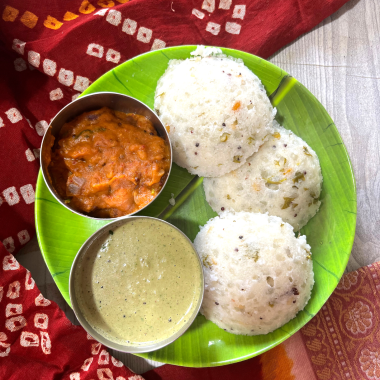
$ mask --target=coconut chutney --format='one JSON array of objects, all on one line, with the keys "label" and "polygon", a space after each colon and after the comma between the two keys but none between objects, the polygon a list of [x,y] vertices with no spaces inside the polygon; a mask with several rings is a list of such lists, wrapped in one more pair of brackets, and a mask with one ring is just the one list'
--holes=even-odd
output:
[{"label": "coconut chutney", "polygon": [[106,235],[94,242],[80,259],[74,275],[75,298],[84,317],[94,330],[107,339],[120,344],[137,345],[151,344],[169,338],[181,329],[196,311],[203,293],[203,284],[201,264],[196,252],[188,239],[169,224],[150,218],[137,218],[109,231]]}]

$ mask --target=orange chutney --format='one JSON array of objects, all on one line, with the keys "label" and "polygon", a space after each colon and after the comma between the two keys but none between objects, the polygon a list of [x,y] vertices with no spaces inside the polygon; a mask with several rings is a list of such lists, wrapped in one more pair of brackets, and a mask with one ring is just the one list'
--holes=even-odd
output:
[{"label": "orange chutney", "polygon": [[95,217],[117,217],[130,214],[144,207],[158,194],[166,180],[170,167],[170,148],[163,138],[159,137],[151,122],[143,116],[135,114],[127,114],[104,107],[98,110],[84,113],[68,123],[64,124],[52,148],[51,160],[48,169],[54,187],[60,196],[75,209]]}]

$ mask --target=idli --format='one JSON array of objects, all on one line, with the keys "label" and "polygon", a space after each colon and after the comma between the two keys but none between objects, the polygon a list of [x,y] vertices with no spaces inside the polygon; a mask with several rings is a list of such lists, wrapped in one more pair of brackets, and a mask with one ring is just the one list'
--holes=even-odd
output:
[{"label": "idli", "polygon": [[242,60],[226,57],[219,48],[206,48],[202,46],[192,53],[194,57],[183,60],[170,60],[167,70],[159,80],[156,89],[154,106],[169,134],[172,145],[174,162],[187,169],[190,173],[208,177],[218,177],[240,167],[268,138],[273,131],[273,122],[276,111],[271,105],[264,88],[258,77],[245,66]]},{"label": "idli", "polygon": [[194,245],[203,262],[205,282],[205,290],[201,313],[208,319],[227,331],[236,334],[253,335],[266,334],[280,327],[296,316],[298,312],[304,308],[309,300],[314,282],[314,277],[310,249],[305,236],[295,237],[292,227],[277,217],[254,213],[242,212],[226,212],[208,221],[195,238]]},{"label": "idli", "polygon": [[277,125],[275,131],[256,153],[247,159],[247,162],[238,169],[218,178],[204,178],[204,187],[206,199],[214,211],[219,213],[224,210],[259,212],[281,217],[286,222],[292,225],[296,231],[300,229],[317,213],[321,203],[319,199],[323,180],[317,155],[308,144],[289,130]]}]

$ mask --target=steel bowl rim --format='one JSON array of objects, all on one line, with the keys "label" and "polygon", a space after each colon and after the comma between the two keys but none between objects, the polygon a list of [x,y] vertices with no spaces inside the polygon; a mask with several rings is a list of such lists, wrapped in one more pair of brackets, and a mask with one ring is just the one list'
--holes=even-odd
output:
[{"label": "steel bowl rim", "polygon": [[[151,108],[141,101],[131,96],[124,94],[116,92],[108,91],[100,91],[85,95],[79,97],[62,108],[54,117],[50,122],[48,128],[44,134],[41,142],[40,161],[40,165],[41,171],[45,184],[55,199],[64,207],[68,210],[80,216],[90,219],[94,220],[109,221],[119,220],[129,216],[132,216],[142,211],[158,198],[161,193],[165,187],[168,181],[169,177],[171,173],[173,161],[173,155],[172,146],[169,134],[165,128],[164,124],[156,113]],[[147,204],[143,208],[139,209],[132,213],[115,218],[103,218],[95,217],[82,213],[75,209],[71,208],[60,199],[59,198],[52,183],[48,179],[47,173],[45,173],[45,167],[43,164],[43,149],[48,130],[50,129],[53,122],[59,115],[63,111],[68,108],[75,102],[80,101],[83,99],[98,95],[100,94],[106,94],[119,95],[133,100],[138,102],[145,108],[154,114],[162,125],[166,135],[170,150],[170,165],[166,180],[157,195]],[[62,129],[63,123],[61,127]]]},{"label": "steel bowl rim", "polygon": [[[164,220],[157,218],[146,216],[141,216],[135,215],[133,216],[126,216],[114,220],[110,223],[103,226],[93,233],[82,245],[76,254],[70,269],[69,280],[69,296],[72,309],[77,319],[86,332],[92,337],[96,334],[96,340],[108,347],[115,350],[122,352],[135,354],[151,352],[162,348],[172,343],[183,335],[190,327],[193,323],[199,312],[203,301],[204,295],[205,283],[202,262],[199,254],[190,239],[179,228]],[[96,332],[86,320],[76,302],[74,282],[75,274],[75,270],[81,257],[86,254],[86,253],[96,239],[103,235],[105,231],[111,228],[115,225],[118,227],[136,219],[149,219],[164,223],[175,229],[177,231],[184,237],[185,237],[192,248],[198,260],[201,279],[201,289],[197,307],[195,308],[193,313],[184,326],[169,338],[167,338],[154,344],[150,344],[148,349],[144,349],[144,346],[123,345],[104,338],[101,334]],[[87,326],[82,323],[83,320],[87,322]],[[130,347],[124,349],[120,347]],[[132,352],[129,348],[133,348]]]}]

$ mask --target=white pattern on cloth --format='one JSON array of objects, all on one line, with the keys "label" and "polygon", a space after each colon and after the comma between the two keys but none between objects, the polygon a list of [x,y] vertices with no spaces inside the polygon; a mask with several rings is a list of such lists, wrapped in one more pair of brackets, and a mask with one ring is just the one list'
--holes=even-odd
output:
[{"label": "white pattern on cloth", "polygon": [[73,88],[78,91],[82,93],[85,89],[86,90],[90,83],[89,79],[85,77],[77,75],[76,78],[75,83]]},{"label": "white pattern on cloth", "polygon": [[74,75],[73,71],[64,69],[65,68],[61,68],[58,75],[58,81],[62,84],[66,86],[71,86],[73,83],[74,79]]},{"label": "white pattern on cloth", "polygon": [[226,25],[225,29],[228,33],[235,34],[240,34],[241,29],[241,25],[240,25],[236,23],[231,22],[227,22]]},{"label": "white pattern on cloth", "polygon": [[[29,204],[34,202],[35,198],[35,193],[33,188],[31,184],[28,184],[21,187],[20,188],[20,192],[26,204]],[[28,239],[29,236],[24,238],[27,239],[28,242],[30,238]],[[21,243],[21,240],[20,241]]]},{"label": "white pattern on cloth", "polygon": [[6,320],[5,325],[5,326],[9,331],[14,332],[19,330],[26,326],[26,319],[22,316],[16,316],[18,317],[13,317]]},{"label": "white pattern on cloth", "polygon": [[102,345],[100,344],[102,343],[94,343],[93,345],[92,343],[91,349],[91,353],[92,355],[96,355],[98,354],[100,350]]},{"label": "white pattern on cloth", "polygon": [[121,19],[122,17],[121,12],[120,12],[116,10],[110,10],[106,18],[106,21],[113,25],[117,26],[121,23]]},{"label": "white pattern on cloth", "polygon": [[103,349],[100,354],[98,360],[98,364],[101,365],[108,365],[109,363],[109,353],[104,349]]},{"label": "white pattern on cloth", "polygon": [[206,27],[206,31],[207,31],[214,35],[218,35],[220,31],[221,26],[219,24],[211,22],[209,22]]},{"label": "white pattern on cloth", "polygon": [[[50,90],[49,96],[52,101],[58,100],[63,98],[63,93],[61,89],[59,88],[58,88],[51,91]],[[41,136],[44,134],[40,135]]]},{"label": "white pattern on cloth", "polygon": [[16,58],[14,62],[15,70],[20,72],[26,70],[27,68],[27,66],[25,60],[22,58]]},{"label": "white pattern on cloth", "polygon": [[0,342],[0,347],[4,347],[5,349],[4,351],[0,350],[0,357],[5,357],[9,355],[10,349],[10,345],[11,344],[7,343]]},{"label": "white pattern on cloth", "polygon": [[98,58],[102,58],[103,56],[104,51],[104,47],[100,45],[94,43],[90,43],[92,44],[89,44],[87,50],[87,54]]},{"label": "white pattern on cloth", "polygon": [[40,54],[34,51],[29,51],[28,54],[28,61],[30,64],[31,65],[37,68],[39,67],[40,63]]},{"label": "white pattern on cloth", "polygon": [[192,10],[192,14],[197,17],[197,18],[202,19],[206,16],[205,15],[204,13],[200,11],[195,8]]},{"label": "white pattern on cloth", "polygon": [[25,48],[26,42],[22,41],[18,39],[14,39],[13,41],[12,48],[14,50],[18,53],[22,55],[24,54],[24,50]]},{"label": "white pattern on cloth", "polygon": [[151,39],[152,35],[152,30],[144,27],[140,27],[138,31],[137,38],[136,36],[137,40],[138,40],[144,43],[149,43]]},{"label": "white pattern on cloth", "polygon": [[108,49],[108,50],[106,54],[106,60],[114,63],[118,63],[119,62],[121,57],[119,52],[116,51],[112,49]]},{"label": "white pattern on cloth", "polygon": [[12,108],[5,112],[5,113],[10,121],[13,123],[17,123],[19,121],[23,119],[23,118],[21,114],[18,109],[14,108]]},{"label": "white pattern on cloth", "polygon": [[123,363],[112,356],[111,355],[111,360],[114,366],[119,367],[123,367],[124,364]]},{"label": "white pattern on cloth", "polygon": [[14,299],[19,297],[20,293],[20,283],[19,281],[15,281],[11,283],[10,283],[8,288],[7,297],[11,299]]},{"label": "white pattern on cloth", "polygon": [[95,15],[104,16],[109,9],[110,8],[104,8],[100,10],[97,12],[93,14]]},{"label": "white pattern on cloth", "polygon": [[56,72],[57,68],[57,63],[49,59],[45,59],[43,62],[43,69],[44,73],[50,76],[54,76]]},{"label": "white pattern on cloth", "polygon": [[15,249],[14,241],[12,237],[11,236],[3,240],[3,244],[6,250],[10,253],[12,253]]},{"label": "white pattern on cloth", "polygon": [[[5,256],[3,260],[3,269],[4,271],[13,270],[18,270],[20,267],[19,263],[17,261],[12,254],[8,254],[10,255]],[[3,240],[3,243],[5,246],[4,242]]]},{"label": "white pattern on cloth", "polygon": [[[40,120],[42,121],[37,122],[35,126],[36,131],[39,136],[43,136],[48,128],[48,123],[44,120]],[[58,88],[58,89],[52,91],[50,94],[54,91],[56,91],[55,95],[54,96],[58,99],[62,98],[63,96],[62,90]],[[57,100],[55,99],[50,99],[53,100]],[[58,97],[59,96],[61,97]]]},{"label": "white pattern on cloth", "polygon": [[36,297],[35,301],[35,305],[38,306],[45,306],[43,307],[50,305],[51,303],[51,301],[44,298],[42,294],[41,293]]},{"label": "white pattern on cloth", "polygon": [[152,45],[151,50],[163,49],[166,45],[167,44],[163,41],[159,39],[155,39]]},{"label": "white pattern on cloth", "polygon": [[51,347],[52,347],[50,338],[48,333],[43,331],[40,332],[41,340],[41,346],[43,353],[47,355],[51,353]]},{"label": "white pattern on cloth", "polygon": [[5,310],[5,315],[7,318],[10,317],[17,315],[22,314],[23,310],[23,308],[22,304],[14,304],[8,303]]},{"label": "white pattern on cloth", "polygon": [[[20,244],[23,245],[30,241],[30,236],[27,230],[23,230],[19,232],[17,234]],[[26,202],[27,204],[35,202],[34,201],[34,190],[33,192],[33,200],[30,202]],[[25,198],[23,192],[22,194],[25,200]],[[20,189],[21,191],[21,188]]]},{"label": "white pattern on cloth", "polygon": [[135,33],[137,26],[137,22],[133,20],[127,18],[124,22],[122,27],[122,31],[130,35],[132,35]]},{"label": "white pattern on cloth", "polygon": [[215,10],[215,0],[204,0],[202,5],[202,9],[203,9],[211,13]]},{"label": "white pattern on cloth", "polygon": [[8,188],[3,191],[3,195],[9,206],[12,206],[18,203],[19,203],[20,199],[16,189],[14,186]]},{"label": "white pattern on cloth", "polygon": [[88,371],[89,368],[92,362],[93,362],[93,358],[91,357],[89,358],[87,358],[84,362],[81,368],[84,371]]},{"label": "white pattern on cloth", "polygon": [[231,6],[232,2],[232,0],[220,0],[219,7],[219,9],[229,10]]},{"label": "white pattern on cloth", "polygon": [[33,153],[29,147],[25,152],[26,157],[29,162],[31,162],[35,160],[35,157]]},{"label": "white pattern on cloth", "polygon": [[31,332],[22,331],[20,338],[20,345],[24,347],[38,347],[39,345],[39,339],[38,335]]},{"label": "white pattern on cloth", "polygon": [[246,6],[244,5],[235,5],[233,13],[232,18],[239,18],[243,20],[246,12]]},{"label": "white pattern on cloth", "polygon": [[104,368],[102,369],[97,369],[97,375],[99,380],[114,380],[112,371],[108,368]]},{"label": "white pattern on cloth", "polygon": [[[25,288],[26,290],[30,290],[34,288],[35,284],[35,282],[33,278],[32,279],[31,274],[29,270],[26,270],[25,284]],[[1,298],[0,300],[1,302]]]},{"label": "white pattern on cloth", "polygon": [[43,313],[36,313],[34,319],[34,324],[36,328],[43,329],[47,329],[48,327],[49,319],[48,315],[47,315]]}]

